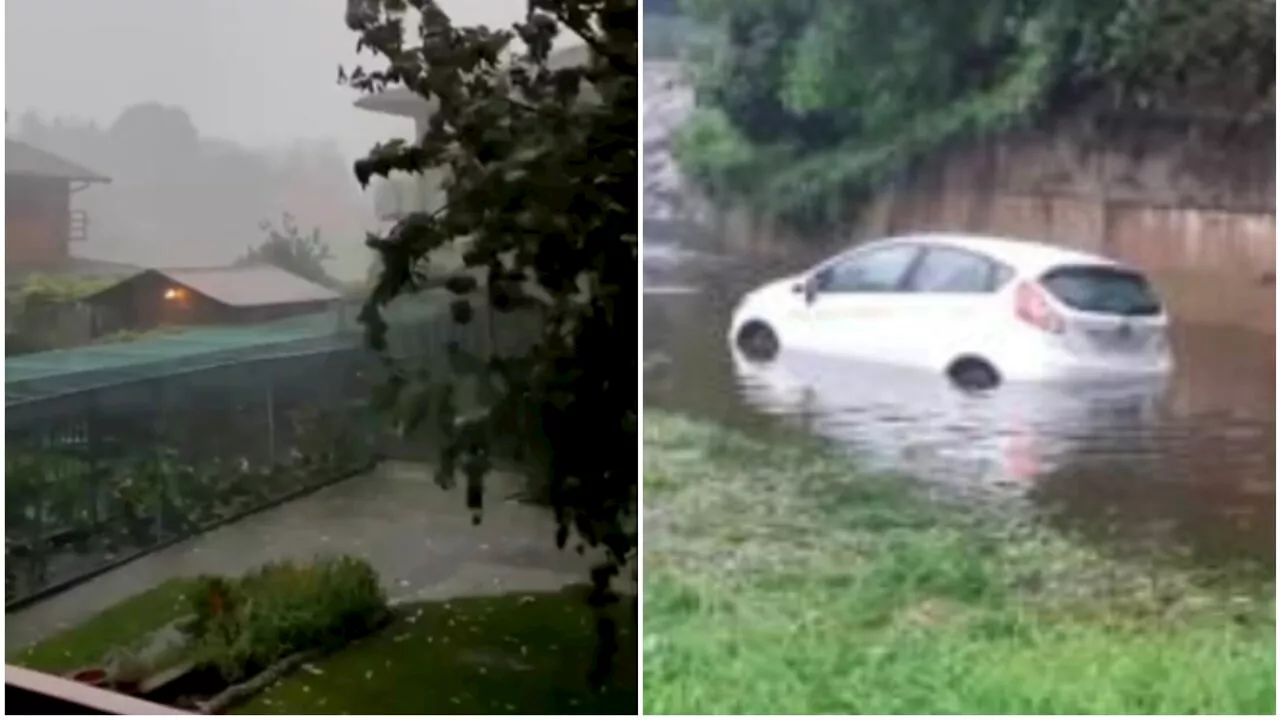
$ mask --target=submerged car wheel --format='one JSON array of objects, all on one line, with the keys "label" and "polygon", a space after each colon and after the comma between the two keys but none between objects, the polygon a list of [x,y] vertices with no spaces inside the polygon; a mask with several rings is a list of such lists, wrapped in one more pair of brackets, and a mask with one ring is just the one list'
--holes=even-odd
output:
[{"label": "submerged car wheel", "polygon": [[739,349],[749,360],[764,361],[772,360],[779,352],[780,344],[776,334],[768,324],[761,321],[751,321],[744,324],[737,334],[736,343]]},{"label": "submerged car wheel", "polygon": [[986,360],[976,357],[963,357],[950,364],[947,375],[958,388],[969,391],[979,391],[992,389],[998,386],[1001,381],[998,371]]}]

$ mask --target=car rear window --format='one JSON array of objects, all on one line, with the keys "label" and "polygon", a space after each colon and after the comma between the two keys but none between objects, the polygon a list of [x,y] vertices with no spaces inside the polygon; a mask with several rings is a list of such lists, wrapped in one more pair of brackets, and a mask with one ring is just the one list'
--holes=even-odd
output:
[{"label": "car rear window", "polygon": [[1147,316],[1159,314],[1162,310],[1161,303],[1147,280],[1139,273],[1121,268],[1104,266],[1076,266],[1056,268],[1043,276],[1041,283],[1056,299],[1070,308],[1085,312],[1131,316]]}]

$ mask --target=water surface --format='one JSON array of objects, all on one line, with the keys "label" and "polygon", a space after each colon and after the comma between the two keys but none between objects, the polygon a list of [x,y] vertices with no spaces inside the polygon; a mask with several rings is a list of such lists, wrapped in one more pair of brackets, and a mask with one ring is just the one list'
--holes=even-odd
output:
[{"label": "water surface", "polygon": [[1247,568],[1275,577],[1275,338],[1224,328],[1176,326],[1172,335],[1179,369],[1167,388],[1123,386],[1084,389],[1004,388],[983,396],[968,395],[927,374],[788,353],[769,364],[754,364],[732,354],[725,337],[730,311],[743,291],[793,268],[755,267],[709,257],[646,239],[644,329],[646,360],[645,403],[756,432],[795,426],[856,453],[863,462],[907,472],[962,496],[1006,502],[1109,548],[1182,553],[1203,565],[1218,568]]}]

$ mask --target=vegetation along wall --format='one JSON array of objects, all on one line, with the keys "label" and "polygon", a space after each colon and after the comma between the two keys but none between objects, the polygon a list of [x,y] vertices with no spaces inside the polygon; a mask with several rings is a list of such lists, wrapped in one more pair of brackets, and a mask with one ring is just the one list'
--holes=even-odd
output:
[{"label": "vegetation along wall", "polygon": [[1106,253],[1150,271],[1182,320],[1275,332],[1274,2],[1259,0],[1178,0],[1100,4],[1076,0],[992,0],[942,5],[924,0],[854,3],[820,0],[805,6],[774,0],[746,3],[688,0],[686,10],[702,29],[700,44],[688,53],[698,107],[679,133],[675,150],[683,172],[721,207],[724,240],[738,249],[796,255],[865,235],[940,229],[1027,236]]}]

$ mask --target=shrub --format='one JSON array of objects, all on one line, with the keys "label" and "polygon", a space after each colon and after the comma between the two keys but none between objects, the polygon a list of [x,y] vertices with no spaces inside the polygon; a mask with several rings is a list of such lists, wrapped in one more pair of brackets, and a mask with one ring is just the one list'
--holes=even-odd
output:
[{"label": "shrub", "polygon": [[322,558],[304,566],[290,562],[268,564],[234,581],[206,577],[192,601],[195,619],[187,626],[199,664],[216,667],[229,683],[257,673],[279,660],[303,650],[321,650],[339,647],[380,627],[389,617],[386,599],[374,570],[367,562],[346,556]]}]

